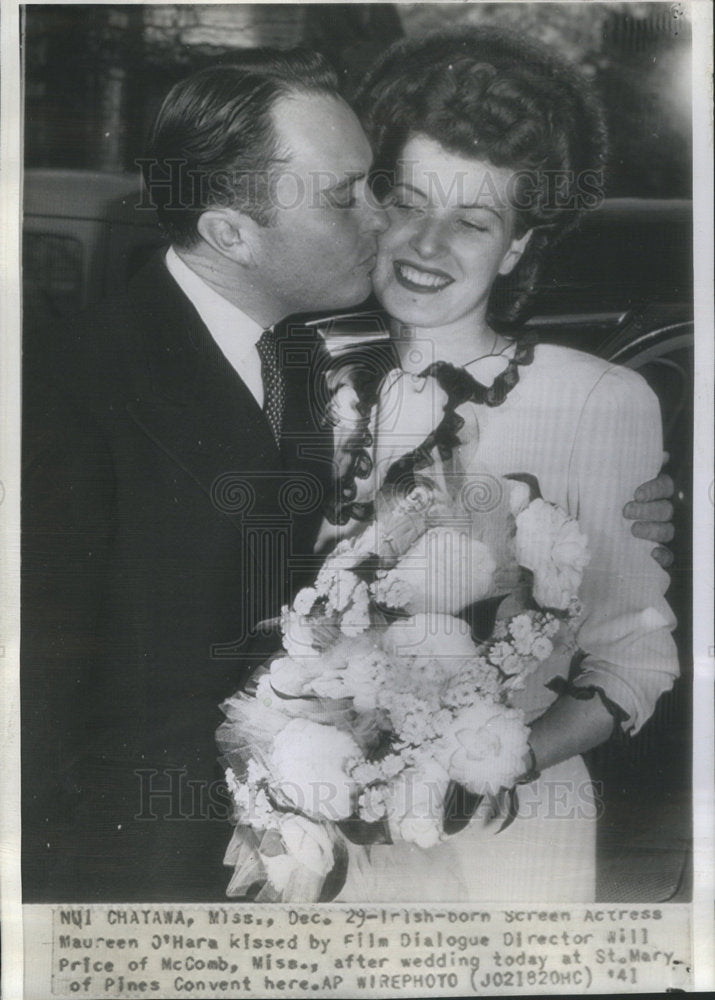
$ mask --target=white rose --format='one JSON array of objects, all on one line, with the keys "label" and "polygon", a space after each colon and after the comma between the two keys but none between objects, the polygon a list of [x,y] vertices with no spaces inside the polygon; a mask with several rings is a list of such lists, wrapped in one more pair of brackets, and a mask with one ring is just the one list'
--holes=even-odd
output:
[{"label": "white rose", "polygon": [[270,669],[270,684],[274,692],[292,697],[296,697],[305,694],[314,678],[321,675],[321,659],[314,654],[307,658],[278,657],[272,661]]},{"label": "white rose", "polygon": [[523,760],[528,748],[528,731],[520,711],[486,701],[478,701],[456,715],[449,730],[445,732],[436,751],[449,776],[475,794],[496,793],[501,787],[509,787],[523,770]]},{"label": "white rose", "polygon": [[400,839],[417,844],[420,848],[429,849],[441,840],[444,803],[450,777],[436,760],[428,758],[420,761],[417,766],[405,769],[390,782],[387,814],[391,836],[395,839]]},{"label": "white rose", "polygon": [[469,625],[461,619],[445,614],[420,614],[398,620],[387,628],[381,638],[381,646],[392,659],[408,656],[417,657],[422,660],[438,660],[444,664],[453,664],[455,669],[459,669],[464,659],[478,655],[478,651],[471,637]]},{"label": "white rose", "polygon": [[357,783],[348,775],[347,762],[361,758],[362,754],[356,742],[348,733],[305,719],[292,719],[275,738],[271,756],[271,771],[275,786],[299,811],[311,816],[320,816],[333,820],[346,818],[353,813],[353,801],[357,791]]},{"label": "white rose", "polygon": [[557,506],[538,498],[517,516],[516,553],[518,562],[533,573],[534,579],[533,588],[534,598],[542,606],[565,610],[576,595],[582,579],[583,571],[590,558],[587,548],[587,537],[580,532],[578,523]]},{"label": "white rose", "polygon": [[388,585],[392,578],[399,580],[404,588],[410,591],[408,610],[413,613],[444,614],[456,614],[466,606],[491,595],[496,562],[488,547],[480,540],[473,538],[469,530],[441,526],[429,529],[421,536],[386,578]]}]

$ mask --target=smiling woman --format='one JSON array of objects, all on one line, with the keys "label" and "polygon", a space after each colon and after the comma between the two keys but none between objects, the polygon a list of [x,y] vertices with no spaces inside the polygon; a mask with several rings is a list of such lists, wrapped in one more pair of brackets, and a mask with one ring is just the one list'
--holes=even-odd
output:
[{"label": "smiling woman", "polygon": [[[598,203],[605,150],[603,114],[584,79],[548,51],[519,37],[494,31],[463,30],[396,44],[369,74],[358,104],[376,151],[376,176],[392,180],[384,200],[391,227],[381,236],[372,284],[389,316],[393,347],[402,372],[393,371],[369,399],[357,378],[353,384],[360,412],[369,412],[364,463],[354,474],[353,516],[384,503],[385,492],[412,478],[471,491],[487,476],[522,479],[541,492],[543,510],[562,508],[588,538],[590,560],[584,569],[573,645],[556,644],[512,699],[530,725],[529,745],[513,797],[517,819],[496,837],[488,822],[500,806],[472,813],[456,791],[458,823],[447,809],[441,843],[352,846],[347,881],[339,897],[342,901],[399,900],[590,901],[595,895],[595,820],[600,808],[581,755],[607,740],[612,732],[638,733],[679,672],[671,631],[676,622],[663,596],[668,582],[643,541],[632,536],[621,510],[637,486],[657,473],[663,454],[658,400],[637,374],[571,349],[539,344],[518,325],[548,246],[574,226],[583,210]],[[503,581],[495,599],[458,608],[480,640],[502,633],[517,612],[555,606],[553,597]],[[426,577],[451,577],[454,596],[461,566],[438,562],[426,564]],[[434,393],[446,404],[427,435],[413,404],[427,420]],[[537,551],[549,545],[544,526],[531,539]],[[568,561],[572,543],[565,539],[560,553]],[[469,529],[478,538],[479,514]],[[535,568],[522,551],[519,563]]]},{"label": "smiling woman", "polygon": [[389,231],[381,238],[378,264],[373,278],[374,290],[389,313],[404,322],[426,327],[435,319],[441,328],[468,322],[471,336],[480,327],[495,277],[508,274],[518,262],[532,232],[518,234],[519,221],[509,195],[516,172],[449,152],[429,136],[417,135],[409,139],[397,164],[394,190],[388,202]]}]

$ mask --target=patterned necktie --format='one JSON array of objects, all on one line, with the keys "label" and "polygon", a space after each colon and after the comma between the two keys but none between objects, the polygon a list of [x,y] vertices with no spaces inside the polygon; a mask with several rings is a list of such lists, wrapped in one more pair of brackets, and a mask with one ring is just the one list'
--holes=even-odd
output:
[{"label": "patterned necktie", "polygon": [[256,345],[261,361],[261,370],[264,392],[263,410],[270,425],[275,441],[279,446],[285,402],[285,389],[283,373],[279,363],[277,338],[274,330],[268,329],[263,332]]}]

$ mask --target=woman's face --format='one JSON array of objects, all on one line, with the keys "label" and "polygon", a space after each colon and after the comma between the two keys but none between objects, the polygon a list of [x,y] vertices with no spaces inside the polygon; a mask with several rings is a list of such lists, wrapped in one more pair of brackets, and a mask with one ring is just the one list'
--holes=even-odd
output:
[{"label": "woman's face", "polygon": [[508,273],[516,264],[529,238],[514,239],[516,216],[508,196],[514,171],[452,153],[430,138],[417,134],[406,143],[396,170],[396,182],[387,206],[390,228],[380,236],[372,287],[389,315],[407,324],[424,328],[455,325],[468,318],[480,322],[484,318],[489,292],[497,275]]}]

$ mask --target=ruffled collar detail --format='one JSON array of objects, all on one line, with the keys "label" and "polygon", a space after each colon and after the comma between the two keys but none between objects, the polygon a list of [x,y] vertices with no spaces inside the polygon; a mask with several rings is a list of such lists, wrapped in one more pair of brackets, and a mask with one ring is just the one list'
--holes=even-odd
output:
[{"label": "ruffled collar detail", "polygon": [[[519,382],[519,367],[533,363],[537,335],[530,333],[525,335],[516,343],[513,356],[509,359],[502,355],[490,355],[480,359],[466,367],[459,367],[443,361],[434,362],[425,368],[421,375],[435,377],[449,397],[448,406],[456,407],[466,402],[471,402],[492,407],[501,405],[509,393]],[[493,376],[491,367],[493,358],[503,358],[506,364],[498,374]],[[485,381],[480,381],[480,373]]]},{"label": "ruffled collar detail", "polygon": [[[392,486],[410,487],[416,472],[433,464],[432,452],[436,450],[443,461],[448,461],[460,443],[458,434],[465,422],[455,410],[466,402],[493,407],[501,405],[519,381],[519,368],[533,363],[537,336],[530,332],[517,340],[512,356],[490,354],[462,368],[443,361],[432,362],[419,374],[420,378],[434,378],[447,397],[441,420],[418,446],[397,459],[386,472],[385,483]],[[375,367],[363,367],[359,360],[351,364],[342,364],[327,373],[330,400],[326,412],[326,421],[335,428],[337,470],[334,499],[325,512],[330,523],[342,525],[353,519],[361,521],[369,520],[374,515],[374,501],[357,500],[357,480],[368,480],[375,470],[370,451],[374,442],[370,425],[372,413],[386,384],[397,375],[394,370],[377,373]],[[493,358],[502,358],[505,364],[496,366]],[[335,405],[341,399],[343,406]]]}]

